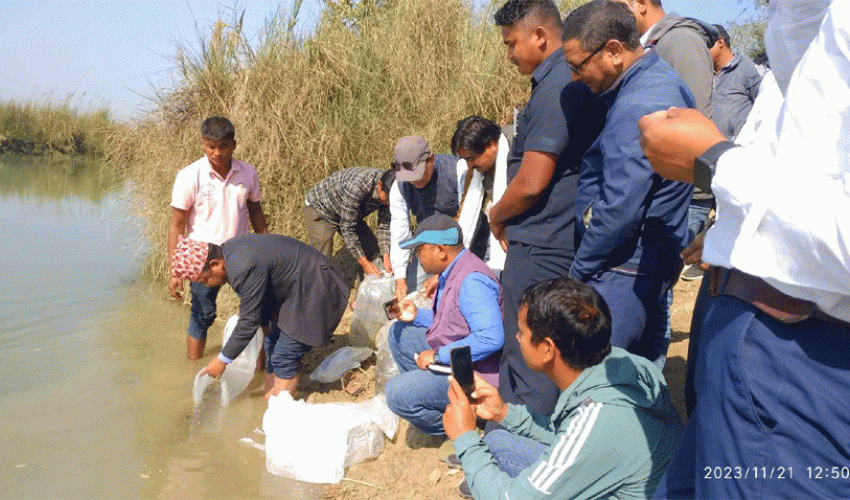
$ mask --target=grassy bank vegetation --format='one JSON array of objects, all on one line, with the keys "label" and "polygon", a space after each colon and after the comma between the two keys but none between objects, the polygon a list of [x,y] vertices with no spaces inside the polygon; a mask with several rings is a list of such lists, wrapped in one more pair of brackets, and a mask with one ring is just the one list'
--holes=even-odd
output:
[{"label": "grassy bank vegetation", "polygon": [[[458,119],[477,113],[500,123],[509,123],[513,107],[525,100],[530,89],[527,77],[520,76],[506,58],[499,28],[492,25],[492,12],[504,2],[495,2],[485,13],[476,14],[467,0],[327,0],[325,12],[314,33],[305,39],[293,35],[298,3],[293,14],[270,20],[258,44],[250,46],[239,21],[217,23],[209,36],[202,37],[200,50],[194,53],[180,47],[176,62],[183,76],[178,85],[157,95],[157,110],[138,123],[112,137],[108,157],[133,179],[141,201],[139,205],[149,223],[148,231],[153,252],[147,271],[162,278],[166,270],[164,251],[171,189],[176,171],[202,155],[198,124],[207,116],[221,113],[236,124],[237,156],[258,169],[264,195],[264,209],[273,232],[303,238],[302,207],[305,191],[333,171],[347,166],[389,167],[395,141],[403,135],[422,135],[436,152],[450,152],[449,142]],[[561,1],[562,10],[582,1]]]},{"label": "grassy bank vegetation", "polygon": [[108,109],[84,111],[74,106],[70,98],[60,104],[35,104],[30,101],[26,102],[7,101],[0,103],[0,136],[7,139],[15,139],[43,144],[50,150],[68,153],[84,153],[98,155],[104,152],[108,136],[116,130],[116,125],[111,121]]}]

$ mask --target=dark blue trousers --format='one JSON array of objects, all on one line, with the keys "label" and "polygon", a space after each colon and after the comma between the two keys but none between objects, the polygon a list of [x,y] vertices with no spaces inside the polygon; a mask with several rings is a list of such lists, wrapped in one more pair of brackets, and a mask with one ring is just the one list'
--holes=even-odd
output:
[{"label": "dark blue trousers", "polygon": [[587,283],[593,286],[605,300],[611,312],[612,318],[612,331],[611,344],[660,364],[659,368],[662,368],[669,344],[669,340],[666,335],[668,316],[667,294],[672,286],[675,275],[668,273],[656,273],[649,275],[640,275],[626,274],[613,271],[606,271],[589,279]]},{"label": "dark blue trousers", "polygon": [[556,385],[545,374],[529,369],[524,360],[516,336],[518,329],[517,324],[518,304],[522,294],[527,287],[546,280],[566,276],[572,263],[572,258],[564,249],[548,249],[515,242],[511,242],[508,248],[505,265],[501,278],[503,289],[505,342],[500,361],[499,393],[504,401],[527,406],[531,412],[544,416],[551,415],[560,393]]},{"label": "dark blue trousers", "polygon": [[705,301],[693,372],[696,402],[681,443],[654,498],[850,498],[850,327],[814,318],[795,324],[781,323],[740,299],[719,295]]}]

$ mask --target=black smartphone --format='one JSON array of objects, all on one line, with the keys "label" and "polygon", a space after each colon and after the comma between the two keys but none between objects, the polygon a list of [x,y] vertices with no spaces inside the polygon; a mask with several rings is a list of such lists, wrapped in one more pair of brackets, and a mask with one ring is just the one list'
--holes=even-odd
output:
[{"label": "black smartphone", "polygon": [[386,316],[388,320],[392,320],[398,318],[400,315],[400,308],[399,303],[397,298],[388,301],[383,304]]},{"label": "black smartphone", "polygon": [[459,384],[464,391],[467,397],[471,402],[474,401],[472,394],[474,390],[474,373],[470,347],[468,346],[455,348],[450,351],[452,376]]}]

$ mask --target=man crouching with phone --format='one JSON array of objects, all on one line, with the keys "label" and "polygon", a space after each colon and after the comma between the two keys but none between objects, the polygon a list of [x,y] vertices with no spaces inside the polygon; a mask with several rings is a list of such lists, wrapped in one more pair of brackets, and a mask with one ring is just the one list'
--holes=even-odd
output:
[{"label": "man crouching with phone", "polygon": [[439,371],[450,363],[452,349],[465,346],[469,347],[474,369],[490,384],[498,385],[498,371],[500,351],[504,343],[504,332],[502,320],[502,289],[496,276],[482,260],[463,247],[461,228],[455,220],[443,214],[434,214],[421,222],[411,238],[400,243],[401,248],[413,248],[424,271],[439,276],[432,309],[418,309],[411,299],[400,299],[398,312],[399,320],[389,332],[389,347],[401,373],[387,383],[386,390],[387,404],[391,410],[425,433],[435,435],[444,435],[442,414],[449,402],[447,395],[449,384],[447,375]]},{"label": "man crouching with phone", "polygon": [[[561,392],[551,420],[532,415],[525,406],[504,403],[495,387],[478,376],[475,380],[475,404],[471,404],[458,383],[451,378],[448,396],[450,401],[443,418],[446,433],[453,441],[467,479],[459,487],[462,496],[479,499],[598,498],[647,498],[653,495],[681,436],[682,424],[670,401],[666,383],[660,370],[647,360],[610,345],[611,319],[609,309],[600,295],[590,286],[567,277],[542,282],[526,289],[520,301],[517,338],[525,361],[531,369],[544,373],[557,385]],[[475,431],[476,417],[498,422],[502,428],[489,432],[483,440]]]}]

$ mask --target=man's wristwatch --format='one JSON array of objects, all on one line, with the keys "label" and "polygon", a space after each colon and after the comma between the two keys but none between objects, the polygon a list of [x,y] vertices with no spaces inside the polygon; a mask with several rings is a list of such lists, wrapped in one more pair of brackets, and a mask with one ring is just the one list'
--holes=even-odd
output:
[{"label": "man's wristwatch", "polygon": [[716,169],[716,164],[721,155],[730,149],[738,145],[730,141],[722,141],[715,144],[694,160],[694,166],[693,177],[695,186],[707,193],[711,193],[711,182]]}]

